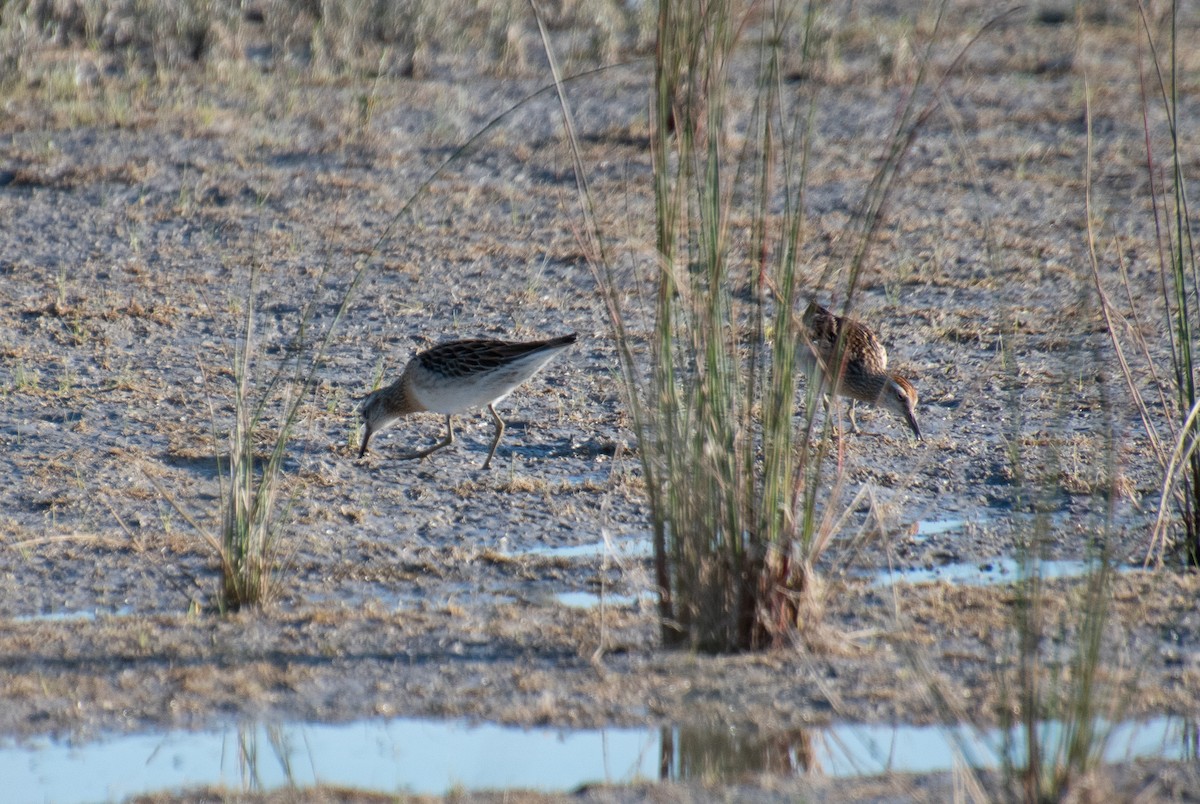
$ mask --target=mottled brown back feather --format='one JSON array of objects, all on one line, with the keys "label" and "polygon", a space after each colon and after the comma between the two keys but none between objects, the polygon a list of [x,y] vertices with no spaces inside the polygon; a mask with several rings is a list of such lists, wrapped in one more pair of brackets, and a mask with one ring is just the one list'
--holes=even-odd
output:
[{"label": "mottled brown back feather", "polygon": [[416,356],[422,367],[448,377],[463,377],[495,370],[504,366],[515,359],[550,348],[557,348],[574,343],[578,336],[573,333],[559,338],[530,342],[508,342],[480,339],[454,341],[438,345]]}]

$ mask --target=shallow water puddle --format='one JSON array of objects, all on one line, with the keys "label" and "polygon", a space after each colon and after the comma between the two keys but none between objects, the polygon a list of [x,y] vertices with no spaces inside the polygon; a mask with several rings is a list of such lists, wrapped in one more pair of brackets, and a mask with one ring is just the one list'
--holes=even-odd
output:
[{"label": "shallow water puddle", "polygon": [[134,612],[133,608],[129,606],[123,606],[114,610],[85,610],[63,611],[24,615],[18,615],[11,618],[12,622],[23,623],[46,622],[94,621],[100,618],[131,616]]},{"label": "shallow water puddle", "polygon": [[947,519],[917,521],[913,527],[915,537],[919,540],[931,536],[960,531],[967,525],[967,520],[959,518],[945,518]]},{"label": "shallow water puddle", "polygon": [[[917,568],[890,569],[869,573],[874,586],[887,586],[902,582],[914,584],[942,581],[971,585],[1014,584],[1023,577],[1021,563],[1014,559],[1003,557],[980,562],[953,562],[927,569]],[[1039,576],[1044,580],[1081,577],[1097,567],[1094,563],[1074,560],[1040,560],[1035,563]]]},{"label": "shallow water puddle", "polygon": [[653,553],[650,541],[646,539],[628,539],[609,543],[602,541],[583,544],[557,547],[539,546],[520,551],[521,554],[540,557],[569,559],[580,558],[599,558],[605,555],[621,557],[650,557]]},{"label": "shallow water puddle", "polygon": [[[961,751],[972,765],[995,767],[1000,753],[999,732],[980,735],[972,729],[841,724],[763,736],[728,730],[706,731],[679,728],[575,730],[535,729],[409,719],[331,725],[296,723],[279,726],[254,725],[207,732],[174,732],[126,736],[74,746],[43,739],[25,745],[0,744],[0,777],[11,800],[81,802],[187,789],[205,785],[247,790],[333,785],[382,793],[442,794],[455,790],[518,790],[569,791],[588,783],[668,779],[732,780],[743,774],[763,772],[788,776],[810,773],[847,776],[946,771],[954,768]],[[1179,760],[1196,756],[1195,727],[1180,719],[1164,717],[1140,723],[1121,723],[1112,730],[1104,757],[1110,762],[1141,758]],[[1052,739],[1061,726],[1047,723],[1045,737]]]},{"label": "shallow water puddle", "polygon": [[[999,585],[1016,583],[1023,577],[1020,563],[1014,559],[999,558],[975,563],[949,563],[931,568],[904,568],[864,572],[855,576],[870,578],[874,587],[885,587],[899,583],[918,584],[942,581],[967,585]],[[593,592],[566,592],[554,595],[554,599],[562,605],[575,608],[596,608],[602,604],[616,606],[632,605],[642,599],[652,604],[656,597],[653,592],[646,592],[639,596],[612,594],[601,595]],[[1084,561],[1065,560],[1053,561],[1037,561],[1038,573],[1043,580],[1082,577],[1097,568],[1094,564]],[[1135,569],[1131,567],[1116,567],[1115,572],[1126,572]]]},{"label": "shallow water puddle", "polygon": [[607,606],[621,606],[634,605],[639,599],[651,602],[655,599],[653,593],[647,592],[639,596],[606,593],[602,595],[598,593],[577,591],[554,594],[554,600],[561,605],[573,608],[596,608],[603,604]]}]

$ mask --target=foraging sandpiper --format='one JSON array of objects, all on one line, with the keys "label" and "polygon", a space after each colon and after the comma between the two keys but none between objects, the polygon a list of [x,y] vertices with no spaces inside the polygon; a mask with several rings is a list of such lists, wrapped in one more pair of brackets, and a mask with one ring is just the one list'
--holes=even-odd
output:
[{"label": "foraging sandpiper", "polygon": [[[803,315],[802,339],[809,349],[801,350],[802,368],[812,381],[828,371],[840,355],[841,366],[833,385],[838,395],[887,409],[904,419],[918,439],[922,437],[916,418],[917,392],[910,382],[900,375],[887,371],[887,350],[868,326],[853,319],[837,316],[812,300]],[[851,423],[855,424],[851,407]]]},{"label": "foraging sandpiper", "polygon": [[495,423],[495,434],[483,468],[487,470],[505,429],[505,423],[494,410],[494,405],[505,398],[519,385],[529,379],[558,354],[576,341],[577,335],[571,334],[557,338],[528,342],[507,342],[495,340],[462,340],[445,343],[418,354],[409,362],[399,380],[368,395],[360,408],[365,427],[359,458],[366,454],[370,436],[407,414],[426,411],[445,414],[447,430],[443,439],[429,448],[402,455],[400,459],[419,459],[454,443],[451,416],[486,405]]}]

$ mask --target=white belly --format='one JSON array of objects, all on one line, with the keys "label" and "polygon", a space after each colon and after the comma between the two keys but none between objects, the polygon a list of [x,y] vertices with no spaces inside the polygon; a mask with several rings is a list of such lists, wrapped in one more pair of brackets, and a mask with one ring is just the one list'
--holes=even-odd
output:
[{"label": "white belly", "polygon": [[461,378],[432,382],[421,382],[420,387],[411,388],[412,394],[424,409],[443,414],[458,414],[501,401],[528,377],[528,373],[517,368],[501,368],[486,374],[472,376],[468,382]]}]

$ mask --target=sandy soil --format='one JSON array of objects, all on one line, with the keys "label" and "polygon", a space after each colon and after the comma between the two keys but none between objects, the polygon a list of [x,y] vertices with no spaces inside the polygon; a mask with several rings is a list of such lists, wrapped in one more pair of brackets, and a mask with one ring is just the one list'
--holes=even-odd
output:
[{"label": "sandy soil", "polygon": [[[1089,265],[1085,204],[1088,127],[1083,99],[1091,93],[1092,210],[1108,292],[1123,266],[1159,361],[1156,236],[1144,160],[1137,20],[1118,16],[1049,25],[1023,12],[976,44],[908,157],[868,264],[855,310],[878,328],[895,363],[920,389],[921,444],[885,414],[860,413],[864,434],[847,438],[846,490],[829,504],[852,507],[848,523],[822,561],[826,616],[791,648],[755,655],[710,657],[662,651],[649,603],[568,609],[555,596],[579,591],[633,597],[650,592],[649,560],[641,554],[555,554],[557,548],[647,540],[647,512],[605,312],[578,243],[574,177],[551,94],[523,105],[438,176],[376,254],[372,248],[406,200],[474,131],[545,83],[539,72],[492,76],[444,62],[419,78],[317,80],[300,72],[215,64],[151,82],[116,72],[76,81],[87,51],[46,49],[31,55],[30,78],[10,84],[0,125],[0,440],[0,736],[90,736],[254,718],[343,721],[372,716],[464,717],[522,725],[729,724],[774,735],[835,721],[936,723],[947,717],[994,725],[1012,708],[1019,598],[1011,586],[869,585],[871,571],[995,562],[1038,538],[1047,559],[1083,560],[1103,541],[1128,570],[1116,582],[1102,678],[1114,718],[1196,714],[1200,674],[1199,577],[1171,570],[1142,572],[1162,476],[1113,359]],[[216,587],[217,559],[171,502],[208,527],[219,513],[218,436],[231,417],[233,353],[246,304],[256,305],[260,382],[283,360],[305,305],[315,303],[315,327],[328,326],[358,259],[372,264],[339,328],[287,460],[292,509],[273,606],[228,617],[205,613]],[[789,83],[798,100],[816,102],[807,195],[810,282],[844,263],[848,228],[916,66],[912,58],[901,22],[866,13],[819,74]],[[356,401],[422,347],[454,337],[530,338],[577,331],[579,344],[502,405],[510,426],[490,472],[480,471],[492,431],[486,415],[461,418],[458,444],[418,464],[391,458],[440,435],[438,416],[418,417],[378,437],[367,460],[356,460]],[[653,265],[646,100],[652,66],[643,60],[574,82],[571,91],[600,217],[633,298]],[[594,796],[737,799],[876,795],[765,773],[740,786],[591,791]],[[1079,583],[1050,583],[1044,613],[1047,665],[1066,660],[1078,625]],[[945,67],[986,14],[973,8],[951,14],[934,60]],[[1175,798],[1170,767],[1124,773],[1121,789]],[[1197,120],[1196,63],[1184,64],[1180,120]],[[935,779],[877,796],[938,798]],[[1186,153],[1196,154],[1200,126],[1180,126]],[[1153,109],[1149,136],[1161,148],[1164,124]],[[839,302],[836,282],[817,290]]]}]

